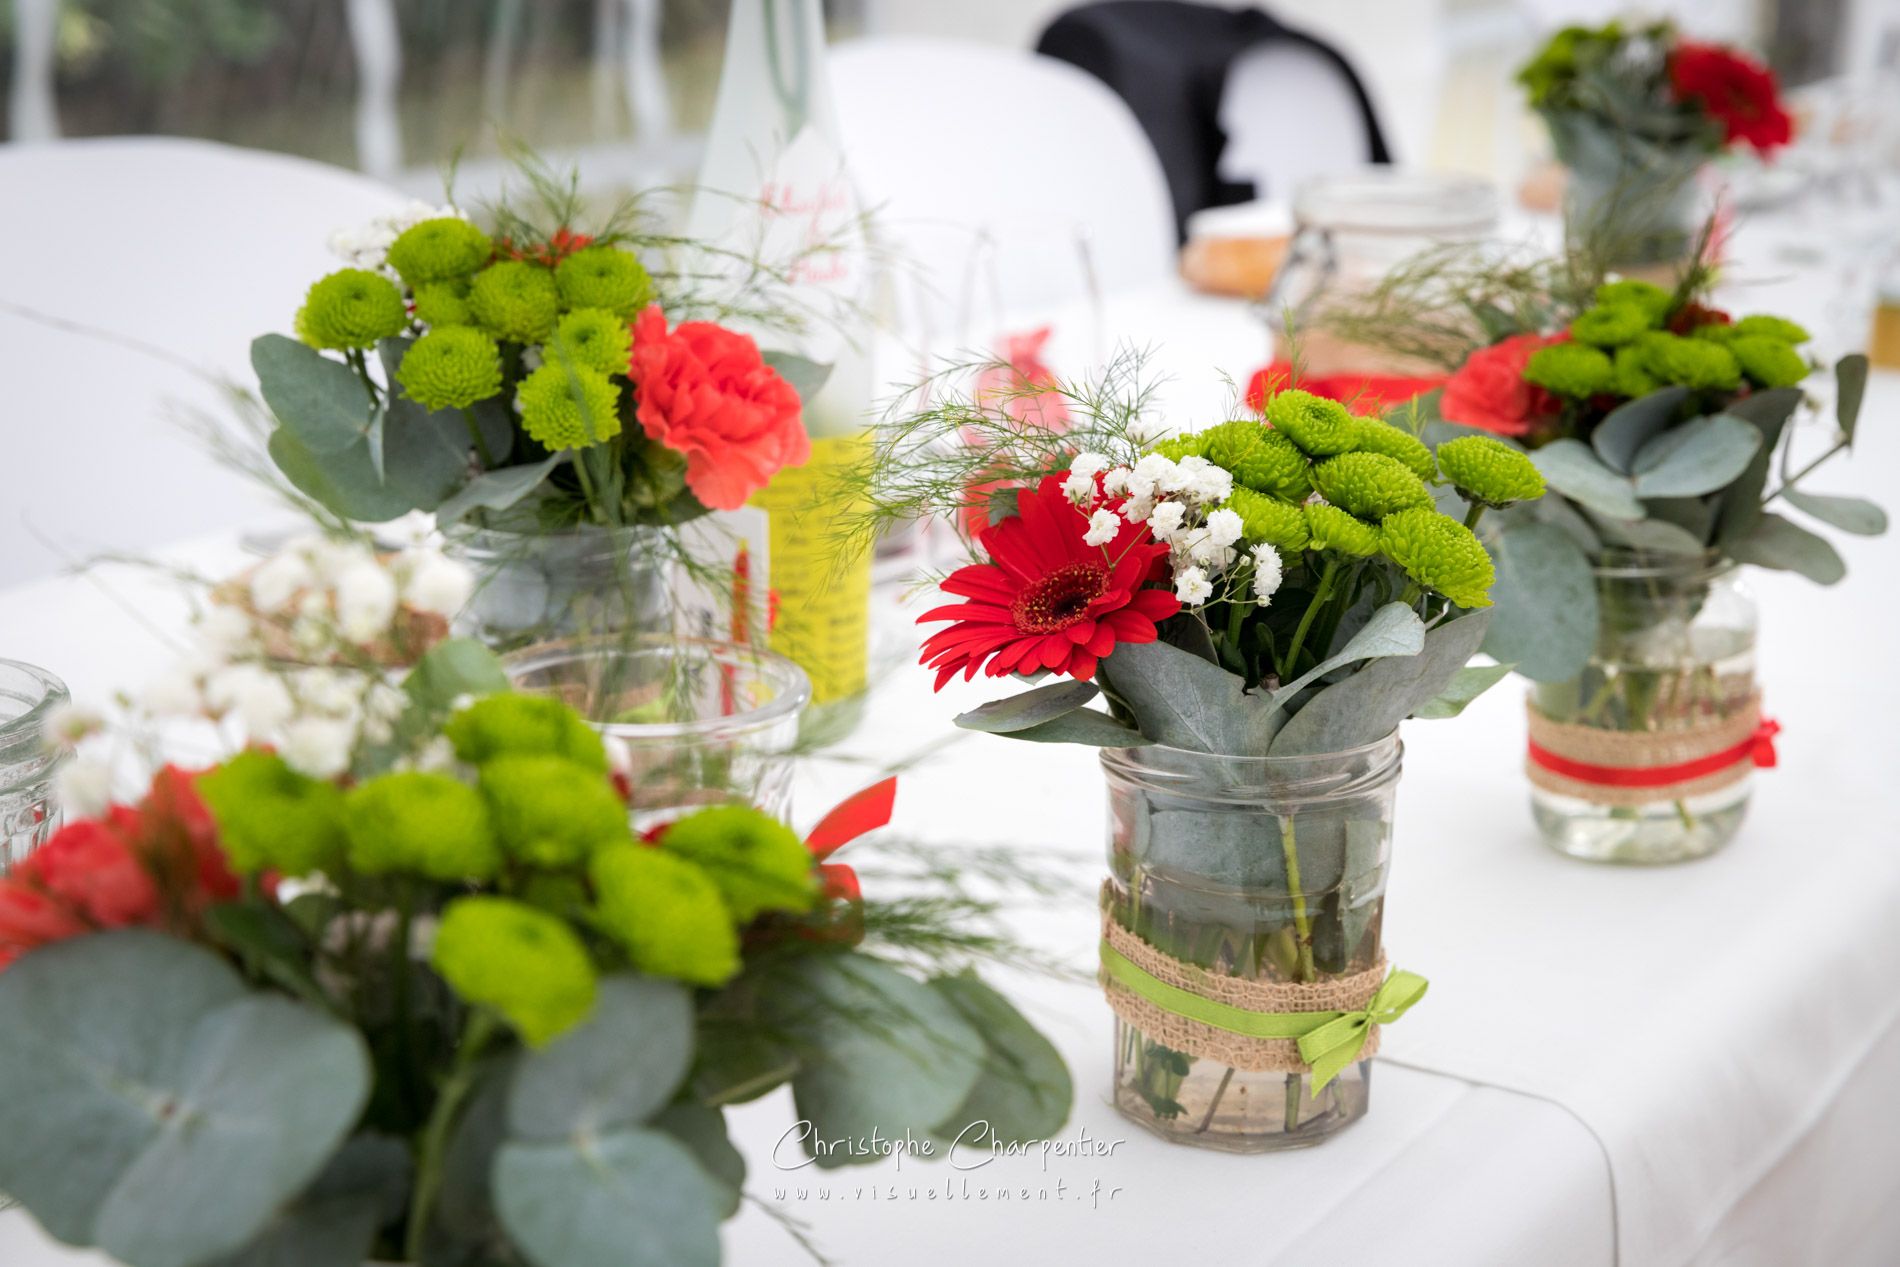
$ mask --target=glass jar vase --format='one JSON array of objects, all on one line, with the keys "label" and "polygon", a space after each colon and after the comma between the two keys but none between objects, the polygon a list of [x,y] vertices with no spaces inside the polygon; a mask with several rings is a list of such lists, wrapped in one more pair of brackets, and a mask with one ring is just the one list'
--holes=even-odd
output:
[{"label": "glass jar vase", "polygon": [[[1227,757],[1161,746],[1106,750],[1101,758],[1108,784],[1110,877],[1104,888],[1104,915],[1147,947],[1211,974],[1254,982],[1324,984],[1378,973],[1382,967],[1381,926],[1402,747],[1396,731],[1375,743],[1339,753],[1300,757]],[[1293,1057],[1181,1050],[1131,1023],[1117,1006],[1113,1100],[1123,1116],[1170,1141],[1235,1152],[1277,1151],[1320,1143],[1367,1113],[1373,1042],[1315,1096],[1312,1074]]]},{"label": "glass jar vase", "polygon": [[1565,233],[1572,245],[1589,249],[1611,269],[1673,287],[1675,268],[1690,255],[1707,208],[1697,178],[1708,157],[1704,149],[1690,140],[1668,145],[1612,129],[1593,116],[1567,112],[1545,113],[1556,155],[1567,169],[1564,202]]},{"label": "glass jar vase", "polygon": [[60,817],[53,785],[54,776],[65,754],[44,741],[44,727],[49,716],[70,700],[65,684],[51,673],[24,662],[0,659],[0,875],[6,872],[47,839],[58,826]]},{"label": "glass jar vase", "polygon": [[591,526],[541,534],[479,528],[465,525],[446,530],[445,551],[471,568],[477,585],[467,607],[455,622],[455,630],[503,652],[535,643],[579,636],[670,631],[673,627],[672,556],[663,533],[654,527],[603,528]]},{"label": "glass jar vase", "polygon": [[1758,610],[1736,564],[1713,552],[1695,556],[1670,556],[1611,548],[1592,558],[1598,609],[1598,642],[1580,677],[1534,684],[1529,701],[1531,744],[1527,762],[1534,818],[1546,843],[1565,855],[1600,862],[1661,865],[1713,854],[1732,839],[1745,816],[1755,762],[1753,744],[1762,724],[1753,664]]}]

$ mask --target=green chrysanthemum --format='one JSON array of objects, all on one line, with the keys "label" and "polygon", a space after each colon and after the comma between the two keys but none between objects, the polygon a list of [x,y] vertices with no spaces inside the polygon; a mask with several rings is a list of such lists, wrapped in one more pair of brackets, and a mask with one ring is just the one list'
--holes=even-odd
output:
[{"label": "green chrysanthemum", "polygon": [[1316,396],[1298,389],[1280,391],[1266,404],[1266,417],[1275,429],[1293,442],[1300,450],[1316,458],[1342,454],[1350,451],[1357,446],[1358,424],[1345,406],[1334,400]]},{"label": "green chrysanthemum", "polygon": [[1634,398],[1649,394],[1661,386],[1649,372],[1647,366],[1647,356],[1639,344],[1629,344],[1616,350],[1614,365],[1614,391],[1621,395]]},{"label": "green chrysanthemum", "polygon": [[1400,461],[1421,480],[1433,480],[1437,475],[1438,469],[1430,449],[1411,433],[1376,418],[1360,417],[1357,421],[1358,450],[1380,454]]},{"label": "green chrysanthemum", "polygon": [[559,319],[550,347],[549,360],[558,361],[558,353],[563,350],[576,364],[610,375],[628,373],[633,333],[626,321],[603,309],[581,307]]},{"label": "green chrysanthemum", "polygon": [[1740,385],[1740,364],[1727,346],[1705,340],[1687,339],[1661,332],[1651,332],[1638,343],[1644,354],[1644,364],[1654,378],[1663,384],[1687,386],[1696,390],[1732,390]]},{"label": "green chrysanthemum", "polygon": [[1660,327],[1674,299],[1671,292],[1650,283],[1637,280],[1623,280],[1600,284],[1595,293],[1596,302],[1600,306],[1626,305],[1639,308],[1647,314],[1649,326]]},{"label": "green chrysanthemum", "polygon": [[1727,347],[1748,377],[1763,388],[1791,386],[1805,379],[1810,372],[1810,367],[1803,357],[1785,340],[1764,335],[1743,335],[1733,340]]},{"label": "green chrysanthemum", "polygon": [[567,257],[556,267],[554,276],[563,306],[573,309],[598,308],[626,320],[652,301],[654,289],[647,271],[631,253],[611,246],[587,247]]},{"label": "green chrysanthemum", "polygon": [[345,817],[350,865],[366,875],[403,871],[443,881],[491,878],[499,869],[501,858],[487,808],[477,791],[448,776],[419,772],[384,775],[352,790],[345,801]]},{"label": "green chrysanthemum", "polygon": [[698,811],[670,825],[660,840],[664,849],[694,862],[712,877],[737,921],[745,923],[766,909],[807,910],[816,897],[812,855],[790,828],[758,810],[744,806],[718,806]]},{"label": "green chrysanthemum", "polygon": [[1330,550],[1361,557],[1371,556],[1380,552],[1380,535],[1378,527],[1364,522],[1337,507],[1320,503],[1305,505],[1304,510],[1310,535],[1310,548],[1314,550]]},{"label": "green chrysanthemum", "polygon": [[1523,372],[1523,379],[1566,397],[1585,398],[1613,389],[1615,378],[1614,365],[1605,353],[1595,348],[1573,342],[1552,345],[1538,349],[1528,359]]},{"label": "green chrysanthemum", "polygon": [[495,1007],[531,1046],[540,1046],[580,1021],[590,1011],[595,993],[595,973],[584,944],[563,920],[524,904],[498,897],[474,896],[457,899],[445,907],[430,957],[436,970],[466,1002]]},{"label": "green chrysanthemum", "polygon": [[1246,541],[1251,542],[1269,542],[1282,550],[1295,552],[1305,549],[1309,538],[1306,519],[1299,505],[1257,492],[1244,486],[1234,488],[1225,505],[1241,517]]},{"label": "green chrysanthemum", "polygon": [[313,347],[335,349],[368,349],[379,340],[399,334],[408,321],[400,291],[386,277],[361,269],[342,269],[312,284],[294,325],[298,336]]},{"label": "green chrysanthemum", "polygon": [[474,319],[467,302],[467,284],[460,282],[438,282],[415,287],[415,318],[433,329],[472,325]]},{"label": "green chrysanthemum", "polygon": [[1478,608],[1492,605],[1487,593],[1495,577],[1492,561],[1477,537],[1459,521],[1429,509],[1412,509],[1387,517],[1380,526],[1380,548],[1416,582],[1443,595],[1461,607]]},{"label": "green chrysanthemum", "polygon": [[1177,463],[1186,456],[1207,456],[1206,451],[1209,433],[1204,431],[1183,434],[1163,440],[1154,445],[1151,451]]},{"label": "green chrysanthemum", "polygon": [[740,968],[739,939],[731,914],[714,880],[700,866],[667,852],[634,844],[620,844],[598,851],[588,865],[597,898],[596,918],[601,929],[623,945],[639,971],[705,986],[720,986]]},{"label": "green chrysanthemum", "polygon": [[408,396],[429,410],[460,409],[498,394],[503,383],[499,350],[494,340],[480,330],[465,326],[448,326],[434,329],[408,348],[396,375]]},{"label": "green chrysanthemum", "polygon": [[1632,304],[1611,304],[1594,308],[1578,316],[1568,328],[1572,338],[1578,342],[1604,348],[1615,348],[1630,342],[1655,326],[1645,308]]},{"label": "green chrysanthemum", "polygon": [[274,753],[249,749],[195,780],[196,789],[218,823],[221,844],[234,871],[248,874],[271,868],[290,878],[333,869],[342,855],[344,841],[344,794],[333,784],[299,775]]},{"label": "green chrysanthemum", "polygon": [[476,322],[500,340],[522,343],[540,343],[551,333],[560,308],[559,296],[551,272],[522,260],[502,260],[478,273],[471,285],[467,302]]},{"label": "green chrysanthemum", "polygon": [[1725,345],[1731,343],[1736,336],[1736,329],[1733,325],[1720,322],[1708,322],[1688,330],[1686,337],[1705,340]]},{"label": "green chrysanthemum", "polygon": [[454,217],[441,217],[420,222],[399,234],[388,250],[388,262],[411,288],[467,277],[485,264],[493,251],[486,233],[467,221]]},{"label": "green chrysanthemum", "polygon": [[555,698],[511,693],[483,698],[454,714],[443,730],[460,759],[478,765],[502,755],[556,755],[600,773],[608,768],[600,735],[573,709]]},{"label": "green chrysanthemum", "polygon": [[581,863],[598,848],[630,838],[626,808],[603,773],[557,755],[509,754],[495,757],[482,764],[479,781],[501,845],[510,855],[536,865],[558,867]]},{"label": "green chrysanthemum", "polygon": [[1524,453],[1491,437],[1467,436],[1445,442],[1438,450],[1439,464],[1445,475],[1466,500],[1497,509],[1541,497],[1545,490],[1545,482],[1540,472]]},{"label": "green chrysanthemum", "polygon": [[1239,485],[1294,501],[1303,500],[1311,491],[1307,456],[1285,436],[1251,420],[1242,419],[1225,422],[1202,433],[1205,442],[1202,455],[1231,473]]},{"label": "green chrysanthemum", "polygon": [[565,366],[553,361],[540,367],[522,381],[516,391],[524,430],[550,451],[584,447],[607,440],[620,433],[619,390],[606,374],[577,365]]},{"label": "green chrysanthemum", "polygon": [[1810,341],[1811,335],[1804,328],[1787,319],[1765,314],[1758,314],[1743,317],[1732,327],[1738,336],[1763,336],[1777,338],[1791,344],[1800,344]]},{"label": "green chrysanthemum", "polygon": [[1317,464],[1312,470],[1312,480],[1316,488],[1327,501],[1363,519],[1376,520],[1405,509],[1431,506],[1433,502],[1429,490],[1401,461],[1375,453],[1347,453]]}]

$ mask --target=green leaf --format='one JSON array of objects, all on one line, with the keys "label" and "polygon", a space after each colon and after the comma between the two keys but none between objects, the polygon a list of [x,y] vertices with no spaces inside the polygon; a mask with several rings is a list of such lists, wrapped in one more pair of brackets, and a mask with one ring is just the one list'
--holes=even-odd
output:
[{"label": "green leaf", "polygon": [[339,453],[363,438],[371,422],[372,400],[362,380],[353,369],[296,340],[274,333],[255,338],[251,346],[251,361],[265,401],[273,413],[311,453],[323,454]]},{"label": "green leaf", "polygon": [[1836,416],[1842,432],[1850,446],[1855,438],[1857,422],[1864,397],[1869,368],[1868,358],[1864,354],[1854,353],[1840,358],[1835,367],[1837,385]]},{"label": "green leaf", "polygon": [[484,1059],[478,1066],[474,1090],[452,1128],[442,1167],[441,1183],[425,1234],[423,1258],[424,1263],[509,1263],[517,1261],[493,1204],[492,1177],[495,1155],[505,1141],[508,1093],[519,1058],[518,1053]]},{"label": "green leaf", "polygon": [[801,403],[808,406],[827,381],[834,368],[832,364],[819,363],[790,352],[779,350],[765,350],[761,352],[762,360],[789,383],[799,395]]},{"label": "green leaf", "polygon": [[994,526],[1007,518],[1019,516],[1018,501],[1021,490],[1012,486],[995,489],[988,495],[986,517],[990,526]]},{"label": "green leaf", "polygon": [[1886,532],[1888,524],[1886,513],[1876,504],[1861,498],[1811,493],[1795,488],[1783,489],[1782,495],[1791,505],[1824,522],[1856,535],[1877,536]]},{"label": "green leaf", "polygon": [[370,1060],[359,1034],[328,1016],[277,995],[249,995],[235,973],[211,951],[141,929],[80,937],[32,952],[0,977],[0,1188],[20,1200],[53,1235],[73,1245],[93,1245],[140,1267],[193,1267],[239,1249],[259,1235],[274,1215],[315,1178],[349,1131],[369,1094]]},{"label": "green leaf", "polygon": [[1597,597],[1589,560],[1575,538],[1549,523],[1531,522],[1501,533],[1489,545],[1497,576],[1491,591],[1493,618],[1481,648],[1498,661],[1516,663],[1518,673],[1534,681],[1562,681],[1579,675],[1595,646],[1598,633]]},{"label": "green leaf", "polygon": [[1671,386],[1629,401],[1613,410],[1597,425],[1590,437],[1590,445],[1606,465],[1619,474],[1630,475],[1637,452],[1671,424],[1689,392],[1687,387]]},{"label": "green leaf", "polygon": [[1597,458],[1590,448],[1581,441],[1566,438],[1555,440],[1532,452],[1529,456],[1551,487],[1587,508],[1612,518],[1634,519],[1643,517],[1643,511],[1629,482]]},{"label": "green leaf", "polygon": [[438,526],[453,523],[478,506],[498,511],[506,509],[534,490],[562,459],[562,454],[555,454],[540,462],[521,466],[505,467],[476,476],[439,505],[435,512]]},{"label": "green leaf", "polygon": [[1242,678],[1185,650],[1159,641],[1150,643],[1118,643],[1111,654],[1100,661],[1098,671],[1107,687],[1131,709],[1143,735],[1155,743],[1225,755],[1263,755],[1279,725],[1278,707],[1265,695],[1245,692]]},{"label": "green leaf", "polygon": [[1099,695],[1099,688],[1093,682],[1065,680],[1041,686],[1008,698],[987,703],[954,718],[954,724],[962,728],[990,733],[1004,733],[1029,729],[1080,708]]},{"label": "green leaf", "polygon": [[290,1207],[278,1215],[259,1237],[235,1254],[219,1259],[207,1267],[362,1267],[380,1226],[400,1215],[407,1201],[411,1170],[407,1145],[395,1137],[366,1132],[348,1140],[312,1185]]},{"label": "green leaf", "polygon": [[1422,620],[1408,603],[1393,601],[1378,608],[1341,651],[1325,659],[1301,677],[1271,693],[1275,707],[1282,707],[1310,683],[1322,675],[1357,660],[1418,654],[1424,647],[1426,631]]},{"label": "green leaf", "polygon": [[716,1267],[720,1260],[718,1229],[724,1193],[686,1146],[662,1131],[633,1128],[556,1143],[507,1142],[496,1155],[493,1180],[496,1206],[510,1237],[536,1267]]},{"label": "green leaf", "polygon": [[1109,748],[1150,746],[1154,742],[1105,713],[1090,708],[1083,708],[1028,728],[1002,734],[1004,738],[1044,743],[1070,743]]},{"label": "green leaf", "polygon": [[379,476],[366,438],[359,434],[354,443],[332,452],[315,452],[287,426],[273,432],[267,445],[272,459],[294,486],[339,515],[363,522],[385,522],[414,510],[433,510],[462,483],[467,467],[468,440],[459,416],[443,413],[429,414],[405,399],[391,404],[384,425],[385,476]]},{"label": "green leaf", "polygon": [[1604,541],[1612,544],[1661,553],[1688,556],[1701,556],[1707,548],[1706,542],[1675,523],[1660,517],[1638,520],[1597,519],[1596,525]]},{"label": "green leaf", "polygon": [[1314,695],[1284,727],[1274,741],[1270,756],[1297,756],[1336,752],[1376,741],[1444,691],[1478,649],[1490,622],[1491,612],[1485,609],[1442,622],[1427,632],[1424,649],[1416,655],[1382,657]]},{"label": "green leaf", "polygon": [[716,1109],[694,1101],[682,1101],[666,1108],[653,1118],[651,1126],[667,1133],[689,1148],[707,1174],[718,1182],[724,1200],[719,1210],[721,1219],[732,1217],[739,1209],[746,1172],[744,1158],[730,1142],[723,1114]]},{"label": "green leaf", "polygon": [[1510,673],[1515,666],[1508,663],[1468,666],[1458,671],[1444,691],[1418,709],[1413,715],[1422,719],[1444,719],[1458,716],[1468,704]]},{"label": "green leaf", "polygon": [[1738,561],[1776,570],[1795,571],[1823,585],[1830,585],[1842,580],[1846,573],[1845,563],[1827,540],[1776,514],[1764,513],[1754,529],[1747,535],[1725,545],[1728,553]]},{"label": "green leaf", "polygon": [[1674,525],[1705,546],[1711,539],[1716,517],[1722,501],[1721,497],[1704,496],[1700,497],[1647,499],[1644,504],[1649,519]]},{"label": "green leaf", "polygon": [[1694,419],[1655,438],[1638,451],[1633,463],[1635,491],[1638,497],[1671,497],[1696,496],[1722,489],[1742,475],[1761,446],[1762,435],[1756,426],[1738,418],[1717,414]]},{"label": "green leaf", "polygon": [[516,1071],[509,1094],[508,1125],[511,1138],[532,1141],[575,1139],[598,1131],[641,1124],[670,1100],[690,1066],[695,1035],[691,994],[678,983],[622,973],[599,981],[594,1009],[587,1019],[543,1048],[529,1053]]},{"label": "green leaf", "polygon": [[480,696],[510,690],[510,682],[498,658],[485,645],[471,638],[452,638],[439,643],[421,658],[403,681],[403,690],[416,703],[445,713],[462,694]]},{"label": "green leaf", "polygon": [[1784,387],[1753,393],[1728,405],[1725,412],[1753,424],[1761,434],[1762,441],[1749,465],[1721,496],[1715,539],[1724,542],[1751,531],[1762,515],[1762,497],[1774,453],[1788,421],[1803,398],[1800,388]]},{"label": "green leaf", "polygon": [[936,1134],[953,1140],[974,1122],[987,1122],[990,1134],[981,1140],[969,1141],[986,1145],[992,1139],[1006,1143],[1053,1138],[1067,1122],[1073,1103],[1073,1083],[1068,1069],[1054,1046],[1003,997],[967,970],[959,975],[934,978],[929,982],[983,1038],[986,1052],[982,1074],[962,1104],[936,1128]]},{"label": "green leaf", "polygon": [[247,971],[266,977],[313,1006],[327,1007],[326,997],[308,967],[311,958],[309,938],[283,907],[267,901],[222,902],[209,908],[204,916],[208,931],[239,955]]},{"label": "green leaf", "polygon": [[699,1022],[693,1083],[696,1096],[711,1106],[745,1103],[763,1096],[791,1079],[799,1068],[798,1057],[783,1044],[764,1032],[752,1017],[730,1020],[702,1015]]}]

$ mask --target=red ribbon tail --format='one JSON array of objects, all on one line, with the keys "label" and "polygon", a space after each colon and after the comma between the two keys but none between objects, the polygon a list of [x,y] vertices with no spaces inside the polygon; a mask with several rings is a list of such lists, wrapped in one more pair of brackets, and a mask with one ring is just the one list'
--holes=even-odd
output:
[{"label": "red ribbon tail", "polygon": [[1778,757],[1773,740],[1781,728],[1774,719],[1763,719],[1752,737],[1752,754],[1755,765],[1760,768],[1774,768],[1778,763]]}]

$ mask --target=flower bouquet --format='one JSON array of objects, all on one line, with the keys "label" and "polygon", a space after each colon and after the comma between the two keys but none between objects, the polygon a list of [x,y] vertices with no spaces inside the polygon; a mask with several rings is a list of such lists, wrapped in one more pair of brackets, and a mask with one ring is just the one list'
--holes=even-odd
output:
[{"label": "flower bouquet", "polygon": [[[1097,745],[1108,780],[1110,877],[1103,890],[1102,982],[1117,1016],[1115,1103],[1130,1118],[1169,1139],[1245,1152],[1315,1143],[1364,1114],[1377,1023],[1395,1019],[1423,990],[1423,980],[1386,969],[1380,934],[1403,719],[1453,716],[1509,666],[1466,667],[1487,629],[1492,563],[1470,527],[1486,510],[1539,497],[1544,484],[1523,454],[1488,437],[1466,437],[1433,452],[1411,432],[1294,388],[1264,400],[1265,422],[1247,417],[1149,444],[1137,364],[1120,362],[1100,384],[1058,384],[1072,423],[1064,436],[1021,424],[990,396],[944,396],[928,411],[888,420],[864,477],[874,515],[955,514],[984,498],[988,522],[974,542],[986,558],[941,580],[954,601],[921,617],[947,623],[922,648],[940,688],[954,677],[1060,678],[958,716],[958,725],[1019,740]],[[1464,523],[1436,511],[1432,486],[1445,481],[1473,503]]]},{"label": "flower bouquet", "polygon": [[253,747],[202,773],[164,767],[139,801],[66,826],[0,883],[0,1188],[64,1243],[98,1247],[131,1267],[359,1267],[367,1259],[450,1265],[682,1267],[719,1261],[718,1225],[739,1207],[746,1166],[727,1138],[721,1110],[790,1082],[816,1164],[841,1167],[981,1121],[1002,1140],[1049,1136],[1067,1119],[1071,1087],[1059,1056],[1004,1000],[968,972],[923,976],[914,968],[927,947],[997,948],[942,921],[976,902],[876,902],[831,852],[889,817],[893,784],[871,787],[823,820],[807,839],[748,806],[712,806],[636,838],[610,751],[579,715],[551,698],[496,693],[455,709],[433,707],[451,675],[431,668],[435,648],[404,681],[408,711],[411,756],[338,778],[311,778],[280,752]]},{"label": "flower bouquet", "polygon": [[1484,649],[1534,680],[1529,761],[1536,815],[1547,841],[1566,853],[1605,861],[1660,862],[1703,856],[1730,840],[1745,813],[1751,770],[1773,760],[1753,674],[1754,608],[1738,581],[1737,564],[1796,571],[1824,585],[1840,581],[1846,568],[1829,541],[1768,506],[1774,502],[1850,533],[1883,533],[1886,515],[1867,501],[1808,491],[1804,482],[1823,462],[1851,448],[1868,366],[1864,356],[1845,356],[1834,366],[1834,437],[1826,450],[1795,469],[1796,417],[1815,410],[1801,388],[1815,368],[1799,349],[1809,335],[1792,321],[1759,314],[1734,320],[1697,302],[1693,276],[1676,293],[1628,279],[1602,285],[1591,303],[1557,334],[1521,332],[1473,353],[1447,384],[1437,406],[1446,420],[1521,442],[1556,496],[1494,517],[1485,524],[1498,567],[1497,606]]},{"label": "flower bouquet", "polygon": [[1569,27],[1559,31],[1517,75],[1533,107],[1547,122],[1557,156],[1569,169],[1565,216],[1572,238],[1597,240],[1610,254],[1611,262],[1625,267],[1675,263],[1690,252],[1696,219],[1694,176],[1708,158],[1745,143],[1765,157],[1792,139],[1792,121],[1782,105],[1773,72],[1735,50],[1684,40],[1668,21],[1630,28],[1614,21],[1600,28]]}]

